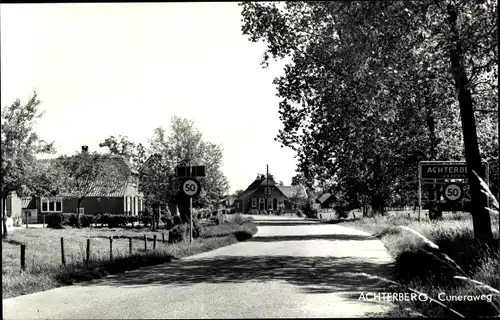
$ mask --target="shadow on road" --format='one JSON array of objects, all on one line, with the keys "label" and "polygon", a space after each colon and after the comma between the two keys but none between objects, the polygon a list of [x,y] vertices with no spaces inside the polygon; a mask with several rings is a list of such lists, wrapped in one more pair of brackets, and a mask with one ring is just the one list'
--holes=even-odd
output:
[{"label": "shadow on road", "polygon": [[308,257],[286,256],[218,256],[220,257],[209,259],[177,260],[170,263],[149,267],[91,282],[96,284],[116,286],[189,285],[201,283],[239,283],[249,281],[265,282],[272,281],[285,281],[291,284],[302,287],[303,291],[309,293],[326,293],[346,291],[376,291],[384,289],[385,282],[372,276],[391,278],[388,272],[391,268],[384,264],[353,257]]},{"label": "shadow on road", "polygon": [[338,234],[309,234],[307,235],[293,235],[271,236],[255,236],[247,240],[247,242],[264,242],[287,241],[315,240],[372,240],[376,240],[376,238],[369,236],[360,235]]}]

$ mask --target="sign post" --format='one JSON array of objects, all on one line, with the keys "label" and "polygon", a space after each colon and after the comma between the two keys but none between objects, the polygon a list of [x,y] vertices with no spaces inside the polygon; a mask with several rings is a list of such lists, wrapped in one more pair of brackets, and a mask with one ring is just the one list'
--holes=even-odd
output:
[{"label": "sign post", "polygon": [[[456,180],[467,181],[468,177],[467,166],[466,162],[456,161],[419,161],[418,172],[419,176],[418,181],[419,211],[419,216],[418,220],[420,221],[420,213],[422,209],[422,195],[421,190],[423,185],[443,185],[442,193],[437,192],[437,199],[432,201],[439,202],[442,195],[447,202],[457,202],[463,199],[464,193],[464,189],[461,183],[456,182]],[[484,175],[487,184],[489,185],[489,167],[488,163],[483,163]],[[433,188],[433,194],[435,191]]]},{"label": "sign post", "polygon": [[193,177],[201,176],[205,176],[205,166],[180,166],[176,168],[177,177],[185,178],[183,182],[181,187],[183,192],[189,199],[190,229],[190,243],[192,243],[193,235],[193,225],[192,202],[192,198],[198,195],[201,190],[201,186],[199,181]]}]

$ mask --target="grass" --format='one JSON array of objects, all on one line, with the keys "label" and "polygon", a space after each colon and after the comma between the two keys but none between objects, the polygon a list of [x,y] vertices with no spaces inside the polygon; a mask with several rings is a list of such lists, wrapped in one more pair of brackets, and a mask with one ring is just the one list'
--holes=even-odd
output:
[{"label": "grass", "polygon": [[[395,260],[394,277],[394,290],[398,292],[421,292],[436,300],[429,302],[397,302],[397,310],[388,316],[398,316],[402,317],[422,315],[428,317],[491,317],[500,315],[500,298],[495,290],[500,284],[498,273],[500,266],[498,254],[498,205],[491,213],[494,242],[490,248],[479,247],[474,239],[471,217],[469,213],[445,213],[443,221],[431,222],[423,214],[421,223],[413,212],[392,212],[387,215],[344,222],[344,224],[371,233],[381,239]],[[485,298],[491,297],[491,301],[450,301],[460,296],[479,297],[486,293]]]},{"label": "grass", "polygon": [[[3,241],[2,260],[2,279],[3,299],[45,290],[82,281],[86,281],[102,277],[107,275],[135,269],[144,266],[164,263],[187,256],[212,250],[248,239],[257,232],[256,226],[250,221],[239,221],[242,223],[228,223],[204,227],[201,237],[193,240],[192,244],[184,242],[173,244],[162,243],[162,231],[152,232],[146,229],[141,230],[109,229],[94,229],[90,228],[78,229],[69,228],[61,229],[21,229],[11,233],[7,239]],[[26,244],[26,268],[23,272],[20,267],[20,244]],[[61,249],[60,240],[64,236],[64,247],[66,259],[66,268],[61,265]],[[91,239],[91,252],[89,265],[85,263],[87,239]],[[109,236],[113,236],[113,260],[110,262],[110,246]],[[145,233],[148,240],[148,250],[144,250],[144,237]],[[128,237],[132,237],[132,255],[129,254],[129,243]],[[154,251],[152,241],[155,234],[158,240]],[[168,232],[164,231],[166,238]]]}]

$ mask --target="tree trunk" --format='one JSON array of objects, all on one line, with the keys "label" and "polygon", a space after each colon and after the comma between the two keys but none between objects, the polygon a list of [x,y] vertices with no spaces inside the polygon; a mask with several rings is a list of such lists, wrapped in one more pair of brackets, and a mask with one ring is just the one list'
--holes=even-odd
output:
[{"label": "tree trunk", "polygon": [[2,229],[3,231],[2,236],[3,238],[7,238],[8,232],[7,228],[7,224],[6,219],[7,221],[6,209],[5,211],[6,205],[7,193],[3,193],[2,191],[1,197],[1,201],[2,219]]},{"label": "tree trunk", "polygon": [[481,187],[479,181],[472,171],[484,178],[484,173],[482,168],[477,135],[474,111],[470,89],[468,87],[468,81],[466,71],[462,63],[464,56],[457,29],[457,18],[458,14],[456,6],[448,5],[447,10],[448,15],[447,20],[451,30],[452,44],[449,50],[451,66],[451,71],[453,76],[458,97],[464,142],[465,155],[467,164],[468,176],[468,182],[470,186],[471,200],[471,205],[470,212],[472,215],[474,234],[475,237],[481,244],[486,245],[492,244],[492,238],[491,221],[489,213],[486,208],[487,206],[487,196],[481,192]]},{"label": "tree trunk", "polygon": [[371,199],[371,201],[372,215],[381,214],[383,215],[385,210],[384,199],[384,198],[382,195],[378,194],[372,194]]},{"label": "tree trunk", "polygon": [[179,214],[183,223],[190,223],[189,201],[188,197],[180,193],[176,197]]}]

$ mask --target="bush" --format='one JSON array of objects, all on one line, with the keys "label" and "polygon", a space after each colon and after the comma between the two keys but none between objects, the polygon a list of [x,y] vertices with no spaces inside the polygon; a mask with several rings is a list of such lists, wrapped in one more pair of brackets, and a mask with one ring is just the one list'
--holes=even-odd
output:
[{"label": "bush", "polygon": [[318,215],[318,209],[312,206],[310,202],[305,202],[307,203],[303,206],[302,210],[305,216],[309,218],[316,218]]},{"label": "bush", "polygon": [[172,217],[161,217],[162,222],[165,224],[165,228],[167,229],[171,229],[174,226],[173,219]]},{"label": "bush", "polygon": [[47,227],[51,228],[62,229],[64,224],[65,226],[68,222],[67,218],[68,216],[62,213],[50,213],[46,215],[46,219]]},{"label": "bush", "polygon": [[189,235],[189,228],[187,224],[178,224],[180,225],[175,225],[169,233],[168,242],[171,243],[176,243],[185,241]]},{"label": "bush", "polygon": [[266,215],[269,213],[265,210],[261,210],[259,213],[262,215]]},{"label": "bush", "polygon": [[251,209],[249,213],[249,214],[254,215],[258,215],[259,213],[260,212],[256,209]]},{"label": "bush", "polygon": [[91,226],[92,223],[95,223],[96,219],[96,216],[90,215],[82,215],[81,219],[81,223],[82,227],[86,228]]},{"label": "bush", "polygon": [[126,227],[126,225],[128,221],[128,216],[122,215],[109,215],[108,226],[110,228],[122,227]]},{"label": "bush", "polygon": [[175,226],[180,225],[182,224],[182,220],[180,216],[179,215],[175,215],[173,218],[173,225]]},{"label": "bush", "polygon": [[64,217],[65,215],[64,221],[66,222],[62,224],[66,224],[72,227],[78,227],[78,214],[74,213],[63,213]]},{"label": "bush", "polygon": [[132,225],[137,222],[139,221],[139,220],[138,216],[127,216],[128,223],[132,223]]}]

